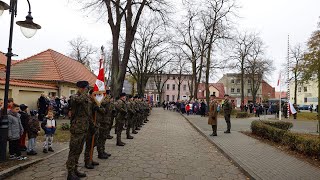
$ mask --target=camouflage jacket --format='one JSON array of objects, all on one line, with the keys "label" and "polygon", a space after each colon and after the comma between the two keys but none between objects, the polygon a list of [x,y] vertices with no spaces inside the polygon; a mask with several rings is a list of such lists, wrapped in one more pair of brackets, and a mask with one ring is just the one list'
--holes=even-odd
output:
[{"label": "camouflage jacket", "polygon": [[76,94],[71,96],[70,100],[71,114],[71,123],[70,132],[74,134],[81,133],[87,133],[89,128],[90,127],[94,126],[92,121],[93,117],[93,105],[94,103],[89,95],[84,93],[82,94],[78,93]]},{"label": "camouflage jacket", "polygon": [[127,114],[128,113],[127,106],[126,102],[120,99],[115,103],[115,108],[117,112],[116,119],[117,121],[121,122],[125,122]]},{"label": "camouflage jacket", "polygon": [[224,115],[231,115],[232,109],[232,104],[227,100],[225,100],[223,105]]},{"label": "camouflage jacket", "polygon": [[134,116],[135,113],[136,115],[135,102],[133,101],[129,101],[127,102],[128,116],[130,117]]}]

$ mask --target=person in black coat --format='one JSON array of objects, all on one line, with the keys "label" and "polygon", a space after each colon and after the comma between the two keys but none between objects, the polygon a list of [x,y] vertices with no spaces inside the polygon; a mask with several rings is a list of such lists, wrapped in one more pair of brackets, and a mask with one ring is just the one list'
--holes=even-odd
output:
[{"label": "person in black coat", "polygon": [[39,115],[38,117],[40,121],[42,121],[48,109],[49,105],[49,103],[44,94],[41,94],[40,98],[38,100],[38,111]]},{"label": "person in black coat", "polygon": [[201,102],[201,108],[200,106],[201,114],[200,112],[201,116],[205,116],[207,106],[206,108],[206,105],[204,101]]},{"label": "person in black coat", "polygon": [[20,142],[19,144],[21,151],[25,151],[27,150],[26,143],[25,145],[26,141],[26,138],[28,126],[28,121],[29,123],[30,117],[28,113],[27,114],[28,106],[24,104],[21,104],[20,107],[20,111],[19,111],[21,123],[24,130],[23,134],[20,137]]}]

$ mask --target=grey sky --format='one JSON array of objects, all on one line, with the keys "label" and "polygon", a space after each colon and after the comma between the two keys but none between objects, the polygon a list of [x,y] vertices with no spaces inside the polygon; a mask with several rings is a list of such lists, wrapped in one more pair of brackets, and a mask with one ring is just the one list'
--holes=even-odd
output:
[{"label": "grey sky", "polygon": [[[320,0],[307,0],[303,1],[295,0],[239,0],[238,2],[241,7],[238,14],[242,17],[237,21],[239,29],[258,32],[264,41],[267,47],[267,57],[273,59],[277,68],[271,76],[270,81],[271,85],[276,86],[280,66],[286,62],[287,46],[287,36],[290,35],[292,45],[299,43],[305,44],[311,34],[317,27],[318,18],[320,15],[319,9],[320,5]],[[14,32],[13,53],[20,55],[14,59],[22,59],[50,48],[65,54],[69,53],[68,41],[79,36],[86,38],[89,42],[98,47],[107,43],[111,37],[109,27],[104,21],[97,21],[95,17],[89,16],[79,10],[81,8],[72,3],[68,3],[68,0],[30,0],[32,7],[32,14],[35,22],[43,26],[32,39],[27,39],[22,35],[18,26],[15,26]],[[0,51],[7,52],[9,29],[9,15],[6,11],[0,18]],[[16,20],[24,20],[27,13],[27,4],[25,0],[20,0],[18,6],[18,15]],[[10,0],[1,0],[8,3]]]}]

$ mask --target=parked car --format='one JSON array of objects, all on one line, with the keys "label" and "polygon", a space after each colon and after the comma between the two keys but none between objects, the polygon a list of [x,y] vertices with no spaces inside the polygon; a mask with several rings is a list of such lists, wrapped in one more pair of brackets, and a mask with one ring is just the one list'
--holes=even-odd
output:
[{"label": "parked car", "polygon": [[299,105],[298,108],[300,110],[309,110],[309,105]]}]

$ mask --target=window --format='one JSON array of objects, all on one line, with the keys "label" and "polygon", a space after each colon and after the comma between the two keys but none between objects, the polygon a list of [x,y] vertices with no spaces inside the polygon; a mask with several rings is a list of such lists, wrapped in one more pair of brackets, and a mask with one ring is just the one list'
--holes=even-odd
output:
[{"label": "window", "polygon": [[248,80],[248,84],[251,84],[251,80]]},{"label": "window", "polygon": [[251,89],[247,89],[249,90],[246,92],[251,93]]},{"label": "window", "polygon": [[212,95],[215,96],[216,96],[216,92],[213,92]]},{"label": "window", "polygon": [[231,82],[233,85],[235,83],[234,79],[232,79]]},{"label": "window", "polygon": [[298,92],[301,92],[301,87],[299,87],[298,90]]},{"label": "window", "polygon": [[305,99],[304,97],[304,102],[307,103],[308,102],[306,97]]},{"label": "window", "polygon": [[172,90],[175,90],[175,84],[172,84]]},{"label": "window", "polygon": [[156,101],[159,102],[160,102],[159,98],[159,94],[156,94]]},{"label": "window", "polygon": [[70,90],[70,95],[72,95],[76,93],[76,91],[74,90]]},{"label": "window", "polygon": [[240,79],[237,79],[236,82],[238,84],[240,84]]},{"label": "window", "polygon": [[175,101],[175,95],[172,95],[172,101]]},{"label": "window", "polygon": [[183,85],[183,91],[186,91],[187,85]]},{"label": "window", "polygon": [[166,101],[169,101],[169,95],[166,95]]},{"label": "window", "polygon": [[304,92],[307,92],[307,87],[304,87]]},{"label": "window", "polygon": [[167,90],[171,89],[170,88],[170,84],[167,84]]},{"label": "window", "polygon": [[240,89],[238,87],[237,92],[238,93],[240,93]]},{"label": "window", "polygon": [[175,76],[173,76],[172,78],[174,81],[175,77]]},{"label": "window", "polygon": [[234,93],[235,91],[235,89],[233,88],[231,88],[231,93]]},{"label": "window", "polygon": [[49,97],[55,97],[56,96],[56,92],[49,92]]}]

